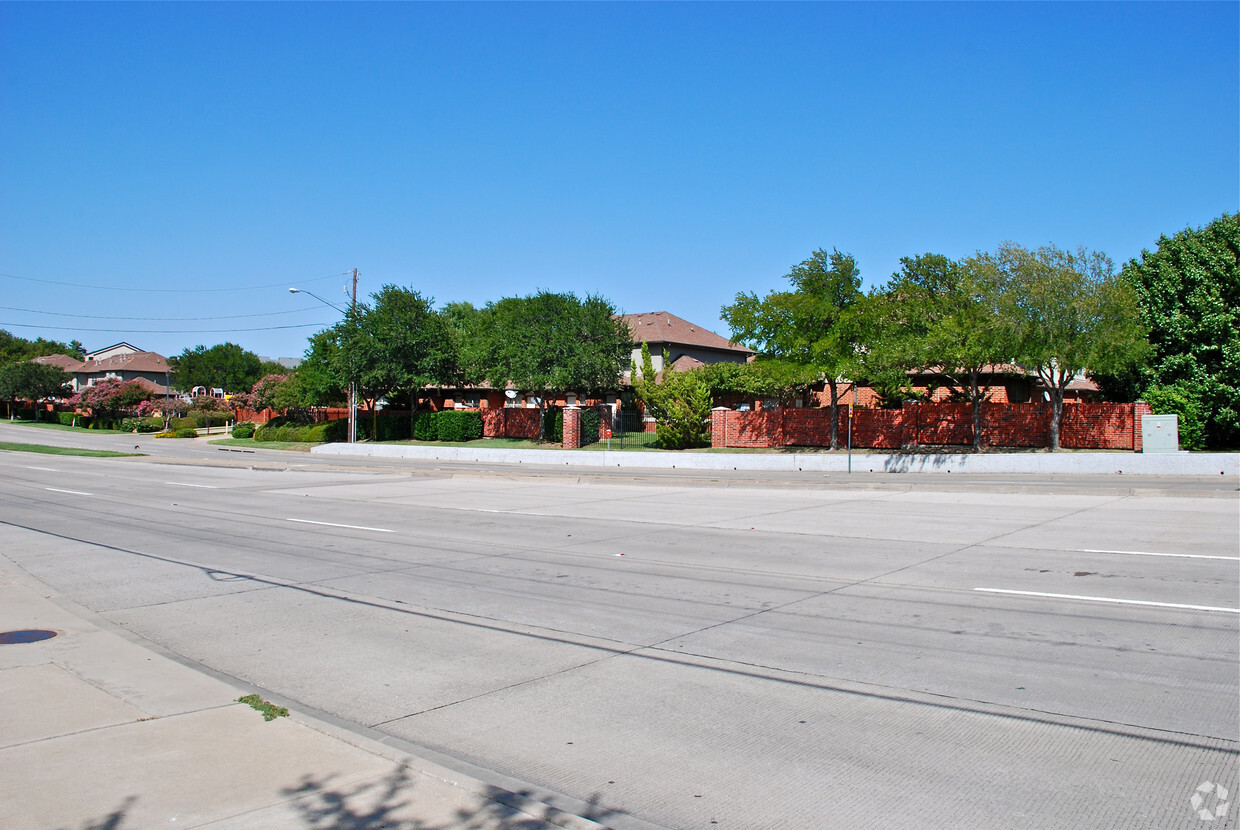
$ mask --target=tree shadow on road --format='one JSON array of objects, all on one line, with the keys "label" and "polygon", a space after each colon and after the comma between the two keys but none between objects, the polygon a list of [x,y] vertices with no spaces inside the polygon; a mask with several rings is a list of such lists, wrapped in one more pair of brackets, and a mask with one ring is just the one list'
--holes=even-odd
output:
[{"label": "tree shadow on road", "polygon": [[[560,826],[552,821],[560,811],[537,801],[529,791],[512,792],[496,787],[487,787],[476,808],[456,810],[452,819],[428,820],[417,816],[418,810],[413,791],[417,785],[406,766],[399,765],[383,778],[348,786],[333,785],[333,776],[322,778],[306,775],[297,786],[282,790],[282,794],[293,799],[291,805],[309,830],[541,830]],[[610,816],[619,814],[600,805],[596,794],[577,815],[602,824]]]}]

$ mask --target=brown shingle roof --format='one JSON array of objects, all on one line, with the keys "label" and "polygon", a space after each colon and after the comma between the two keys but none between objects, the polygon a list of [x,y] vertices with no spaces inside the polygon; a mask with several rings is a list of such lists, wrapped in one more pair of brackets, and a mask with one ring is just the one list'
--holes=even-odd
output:
[{"label": "brown shingle roof", "polygon": [[94,360],[84,363],[77,371],[94,372],[126,370],[136,372],[147,372],[162,373],[168,370],[167,360],[161,355],[151,352],[137,352],[129,354],[124,354],[100,360]]},{"label": "brown shingle roof", "polygon": [[737,352],[747,355],[753,354],[752,350],[732,343],[721,336],[667,312],[661,311],[648,313],[623,315],[620,317],[628,324],[635,342],[664,343],[686,345]]},{"label": "brown shingle roof", "polygon": [[79,371],[83,362],[69,355],[59,354],[35,357],[32,361],[40,364],[56,366],[67,372]]}]

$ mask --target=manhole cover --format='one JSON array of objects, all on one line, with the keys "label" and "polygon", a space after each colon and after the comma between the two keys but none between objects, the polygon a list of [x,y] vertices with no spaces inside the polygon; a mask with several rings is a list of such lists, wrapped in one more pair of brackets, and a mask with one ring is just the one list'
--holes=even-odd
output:
[{"label": "manhole cover", "polygon": [[11,631],[0,633],[0,645],[7,644],[17,644],[35,642],[52,638],[58,635],[55,631],[47,630],[31,629],[33,630],[25,630]]}]

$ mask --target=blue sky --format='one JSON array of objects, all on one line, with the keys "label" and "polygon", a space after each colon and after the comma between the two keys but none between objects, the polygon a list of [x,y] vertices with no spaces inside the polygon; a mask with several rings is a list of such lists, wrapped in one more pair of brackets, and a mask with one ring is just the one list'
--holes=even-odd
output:
[{"label": "blue sky", "polygon": [[343,304],[344,274],[356,266],[363,298],[387,283],[414,287],[439,302],[491,300],[545,289],[603,294],[625,312],[666,310],[727,335],[718,310],[740,291],[781,289],[788,269],[819,247],[854,253],[867,286],[884,283],[905,256],[929,251],[962,257],[1005,241],[1102,249],[1120,265],[1169,234],[1240,208],[1240,3],[1176,3],[206,4],[0,3],[0,327],[25,338],[80,339],[90,349],[123,340],[165,354],[230,340],[265,356],[300,356],[310,333],[337,319],[333,311],[286,289],[296,285]]}]

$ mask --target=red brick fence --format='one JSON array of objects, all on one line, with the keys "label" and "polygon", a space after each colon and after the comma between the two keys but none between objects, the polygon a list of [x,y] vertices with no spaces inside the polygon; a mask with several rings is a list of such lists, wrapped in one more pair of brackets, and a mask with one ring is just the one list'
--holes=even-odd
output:
[{"label": "red brick fence", "polygon": [[[923,445],[972,445],[973,432],[971,404],[965,403],[910,404],[898,409],[853,409],[852,447],[890,450]],[[761,448],[796,446],[830,446],[830,409],[780,409],[764,412],[741,412],[719,408],[712,412],[712,447]],[[1141,415],[1151,413],[1146,403],[1065,403],[1059,441],[1063,448],[1141,450]],[[1052,409],[1049,403],[1006,404],[986,403],[981,407],[982,446],[1019,447],[1049,447]],[[838,408],[838,434],[841,447],[847,442],[848,407]]]}]

